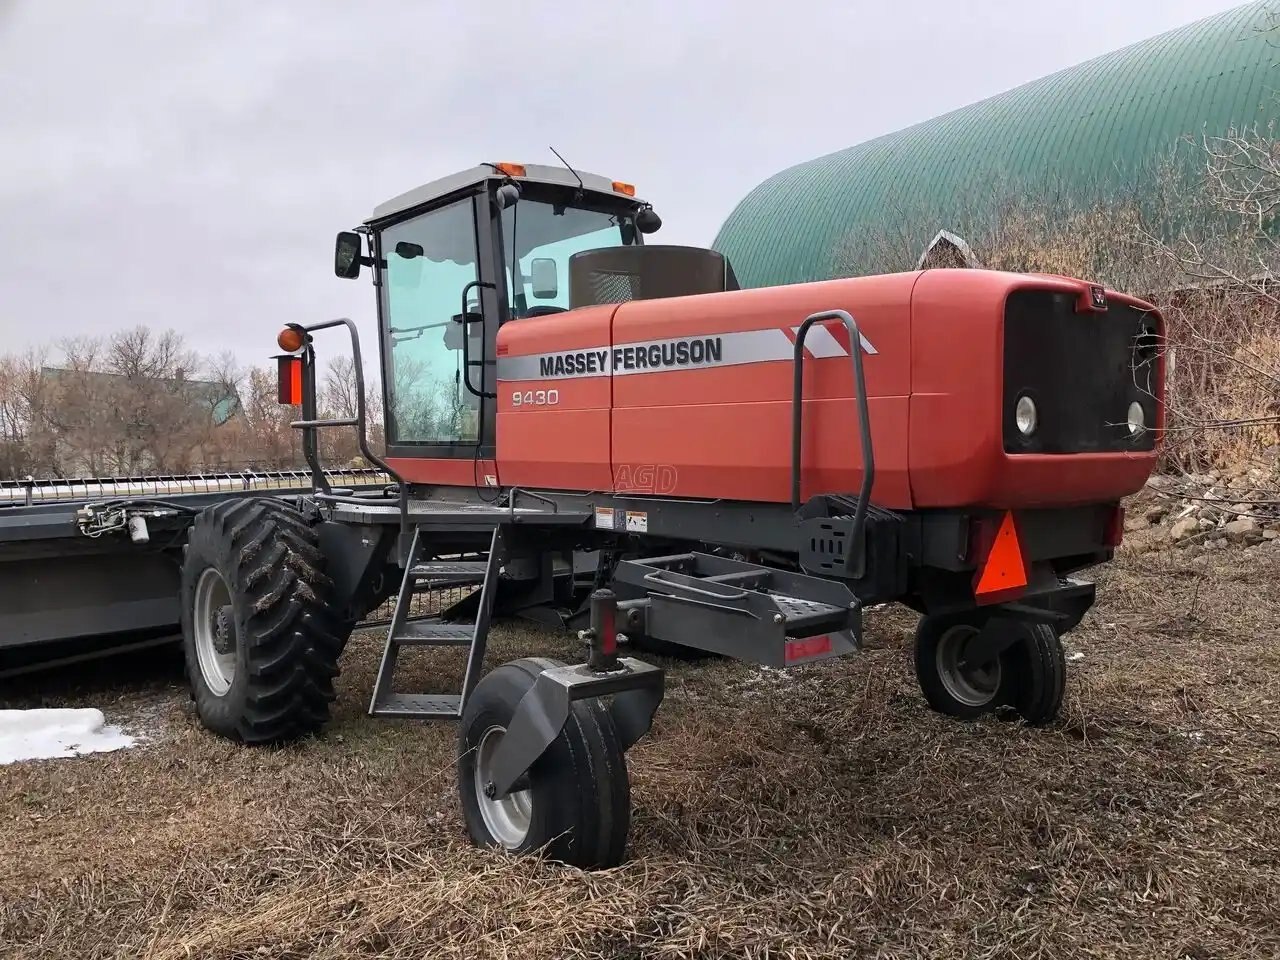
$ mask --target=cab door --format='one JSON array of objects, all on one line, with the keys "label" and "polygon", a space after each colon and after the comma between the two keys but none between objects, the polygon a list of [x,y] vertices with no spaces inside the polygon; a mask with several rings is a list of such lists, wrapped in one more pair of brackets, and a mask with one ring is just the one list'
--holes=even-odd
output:
[{"label": "cab door", "polygon": [[388,464],[407,480],[418,483],[472,486],[484,485],[493,451],[493,340],[499,318],[494,278],[489,275],[493,258],[482,253],[493,244],[487,196],[482,193],[460,197],[380,228],[377,235],[380,328],[382,337]]}]

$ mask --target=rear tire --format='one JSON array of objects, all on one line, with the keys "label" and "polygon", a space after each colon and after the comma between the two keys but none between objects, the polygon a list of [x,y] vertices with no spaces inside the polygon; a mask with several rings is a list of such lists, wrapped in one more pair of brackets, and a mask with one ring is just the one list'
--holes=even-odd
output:
[{"label": "rear tire", "polygon": [[190,530],[182,572],[181,607],[184,652],[193,699],[202,725],[216,734],[248,744],[284,743],[316,733],[328,721],[340,653],[351,628],[334,613],[332,581],[324,574],[324,560],[314,530],[287,504],[268,498],[244,498],[212,506],[197,516]]},{"label": "rear tire", "polygon": [[1056,719],[1065,693],[1065,657],[1060,638],[1052,626],[1042,623],[1018,622],[1019,639],[989,664],[975,668],[964,663],[965,646],[980,630],[988,614],[969,611],[961,615],[926,616],[920,619],[915,638],[915,661],[917,680],[931,709],[964,720],[972,720],[1005,707],[1011,709],[1030,725],[1045,725]]},{"label": "rear tire", "polygon": [[459,728],[458,780],[462,810],[470,837],[478,846],[500,848],[517,855],[540,853],[550,859],[587,869],[613,867],[622,861],[629,829],[630,811],[629,780],[623,751],[610,715],[598,698],[573,702],[565,728],[527,772],[528,787],[497,801],[484,796],[488,757],[510,723],[520,701],[542,670],[562,664],[549,659],[527,658],[504,664],[483,677],[468,699]]}]

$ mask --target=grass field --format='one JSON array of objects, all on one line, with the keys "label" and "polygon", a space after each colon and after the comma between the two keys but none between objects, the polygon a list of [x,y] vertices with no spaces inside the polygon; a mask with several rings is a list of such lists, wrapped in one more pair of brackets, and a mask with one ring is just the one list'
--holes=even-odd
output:
[{"label": "grass field", "polygon": [[[1280,555],[1274,542],[1190,559],[1180,552],[1128,554],[1101,576],[1100,603],[1069,640],[1071,674],[1064,718],[1046,731],[995,720],[965,725],[927,712],[911,675],[909,618],[898,614],[868,618],[868,649],[861,656],[783,673],[733,663],[671,664],[667,697],[652,734],[629,753],[634,807],[628,862],[595,874],[478,851],[467,843],[456,806],[452,728],[364,718],[380,637],[358,636],[347,653],[335,719],[324,738],[285,749],[242,749],[202,732],[191,713],[176,664],[163,657],[36,678],[0,688],[4,705],[93,705],[151,739],[143,746],[118,753],[0,767],[0,958],[521,958],[602,957],[1259,958],[1280,956]],[[511,626],[496,633],[492,659],[566,652],[562,637]],[[428,690],[456,685],[459,651],[406,660],[405,680]]]}]

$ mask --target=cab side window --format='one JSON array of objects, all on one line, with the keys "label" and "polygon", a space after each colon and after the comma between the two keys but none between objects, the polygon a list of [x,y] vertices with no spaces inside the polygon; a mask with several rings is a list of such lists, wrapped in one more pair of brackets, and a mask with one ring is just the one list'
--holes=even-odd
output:
[{"label": "cab side window", "polygon": [[382,232],[384,314],[390,361],[387,421],[390,443],[475,443],[479,436],[480,399],[466,389],[463,376],[462,336],[471,336],[468,349],[473,359],[482,357],[482,324],[464,325],[453,319],[460,314],[463,287],[477,278],[477,247],[472,199],[466,199],[388,228]]}]

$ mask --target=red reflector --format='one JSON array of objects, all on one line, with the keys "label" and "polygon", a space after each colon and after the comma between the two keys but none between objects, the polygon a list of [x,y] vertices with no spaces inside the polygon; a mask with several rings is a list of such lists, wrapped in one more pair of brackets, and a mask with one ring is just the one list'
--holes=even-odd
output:
[{"label": "red reflector", "polygon": [[788,664],[830,653],[833,648],[829,634],[810,637],[788,640],[784,644],[784,663]]},{"label": "red reflector", "polygon": [[1124,506],[1116,506],[1109,516],[1104,535],[1104,544],[1109,547],[1115,548],[1120,546],[1123,540],[1126,514]]},{"label": "red reflector", "polygon": [[278,368],[278,403],[286,405],[300,405],[302,401],[302,358],[295,356],[277,356]]},{"label": "red reflector", "polygon": [[974,589],[975,597],[980,604],[997,602],[1022,592],[1028,584],[1025,564],[1012,512],[1007,511],[1002,519],[998,530],[985,559],[977,575]]}]

